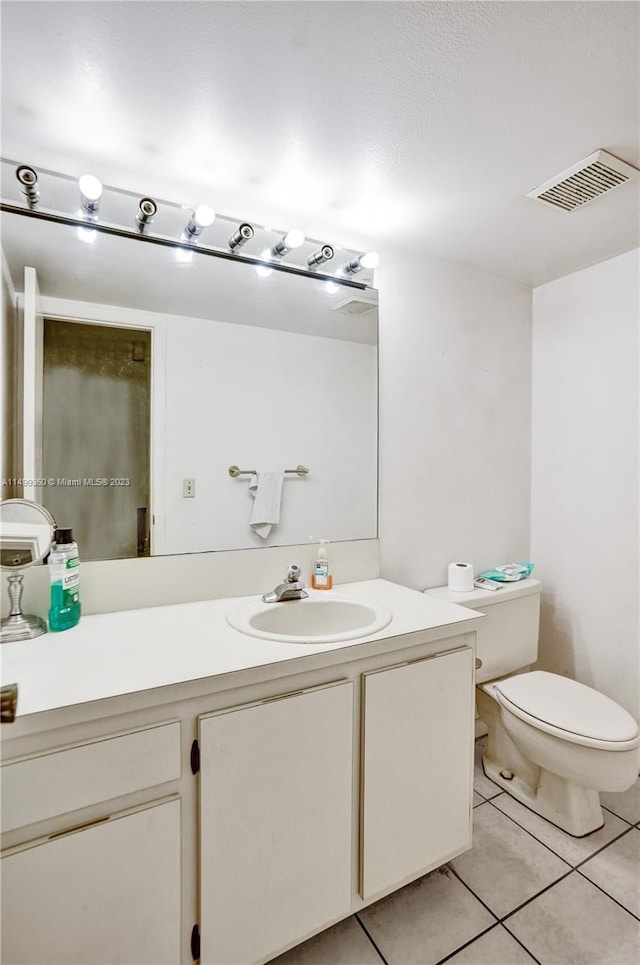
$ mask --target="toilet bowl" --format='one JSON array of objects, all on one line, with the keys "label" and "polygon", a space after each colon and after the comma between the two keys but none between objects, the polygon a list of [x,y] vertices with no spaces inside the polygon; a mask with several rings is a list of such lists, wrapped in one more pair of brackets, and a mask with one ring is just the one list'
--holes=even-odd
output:
[{"label": "toilet bowl", "polygon": [[477,661],[476,690],[478,714],[489,730],[482,765],[487,776],[517,800],[572,835],[580,837],[599,829],[605,823],[599,799],[599,791],[623,791],[632,786],[638,777],[640,737],[637,722],[624,708],[594,689],[558,674],[528,670],[537,658],[541,583],[531,578],[505,585],[495,592],[477,589],[464,593],[450,591],[447,587],[438,587],[424,592],[471,608],[486,615],[477,630]]},{"label": "toilet bowl", "polygon": [[480,684],[477,689],[478,713],[488,726],[488,737],[482,765],[488,777],[522,803],[574,836],[585,836],[604,824],[598,791],[624,791],[635,782],[638,772],[638,750],[640,739],[636,722],[622,707],[595,690],[570,679],[541,671],[535,671]]}]

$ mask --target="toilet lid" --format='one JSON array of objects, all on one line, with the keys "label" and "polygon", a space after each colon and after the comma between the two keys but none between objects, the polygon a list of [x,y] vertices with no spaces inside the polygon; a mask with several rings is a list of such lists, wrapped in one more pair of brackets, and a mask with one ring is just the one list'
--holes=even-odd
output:
[{"label": "toilet lid", "polygon": [[544,730],[564,732],[568,740],[588,743],[592,741],[614,743],[634,741],[638,736],[638,725],[632,716],[623,708],[606,696],[572,679],[543,671],[534,671],[495,682],[495,687],[500,703],[517,716],[540,726]]}]

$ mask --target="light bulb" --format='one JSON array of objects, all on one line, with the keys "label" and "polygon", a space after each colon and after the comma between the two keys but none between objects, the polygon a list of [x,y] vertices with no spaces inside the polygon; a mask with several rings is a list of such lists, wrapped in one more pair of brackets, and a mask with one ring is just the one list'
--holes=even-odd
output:
[{"label": "light bulb", "polygon": [[327,281],[325,285],[325,289],[328,294],[333,294],[337,293],[340,289],[339,285],[332,281]]},{"label": "light bulb", "polygon": [[288,231],[283,240],[286,247],[291,250],[299,247],[305,242],[305,235],[301,230],[293,229]]},{"label": "light bulb", "polygon": [[372,251],[364,254],[359,257],[360,266],[364,269],[372,269],[378,266],[379,262],[379,257],[378,252]]},{"label": "light bulb", "polygon": [[281,257],[285,255],[291,250],[299,247],[305,242],[305,236],[303,232],[297,229],[292,229],[285,234],[282,238],[271,250],[270,254],[275,257]]},{"label": "light bulb", "polygon": [[87,202],[92,203],[98,202],[102,195],[103,187],[98,178],[92,175],[84,175],[79,178],[78,185],[82,196]]},{"label": "light bulb", "polygon": [[203,229],[211,225],[215,219],[215,213],[213,209],[205,205],[201,205],[194,210],[183,232],[182,239],[189,241],[194,239],[202,233]]},{"label": "light bulb", "polygon": [[377,252],[371,251],[360,255],[347,264],[342,267],[341,273],[356,273],[364,269],[374,269],[379,263],[379,257]]},{"label": "light bulb", "polygon": [[195,209],[193,217],[196,225],[201,229],[209,226],[215,221],[215,211],[207,205],[202,205]]},{"label": "light bulb", "polygon": [[85,220],[97,221],[99,207],[103,189],[100,181],[95,177],[91,175],[84,175],[79,178],[78,184],[80,193],[82,216]]},{"label": "light bulb", "polygon": [[267,266],[260,265],[256,267],[256,272],[259,277],[264,278],[269,277],[272,273],[273,269]]},{"label": "light bulb", "polygon": [[193,251],[180,247],[175,250],[175,256],[177,261],[181,263],[188,263],[192,262],[193,258]]}]

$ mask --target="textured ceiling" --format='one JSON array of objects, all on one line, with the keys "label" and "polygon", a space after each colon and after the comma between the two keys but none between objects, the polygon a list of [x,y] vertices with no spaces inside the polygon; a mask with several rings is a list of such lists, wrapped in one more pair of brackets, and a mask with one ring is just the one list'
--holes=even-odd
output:
[{"label": "textured ceiling", "polygon": [[525,193],[600,147],[640,167],[640,4],[633,2],[340,2],[276,2],[144,2],[17,2],[1,3],[3,155],[78,175],[88,168],[107,183],[194,203],[209,203],[222,213],[283,227],[298,226],[311,235],[351,247],[389,244],[534,286],[639,244],[640,178],[568,215],[526,198]]}]

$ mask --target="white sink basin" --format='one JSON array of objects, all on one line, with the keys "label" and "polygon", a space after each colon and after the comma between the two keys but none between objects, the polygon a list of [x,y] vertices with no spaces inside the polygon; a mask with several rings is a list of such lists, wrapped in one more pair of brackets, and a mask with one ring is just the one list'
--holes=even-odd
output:
[{"label": "white sink basin", "polygon": [[305,599],[266,604],[260,599],[248,602],[227,613],[227,621],[234,629],[251,636],[274,641],[300,643],[332,643],[368,636],[377,632],[389,624],[393,615],[387,607],[372,601],[341,595],[332,591],[321,591]]}]

